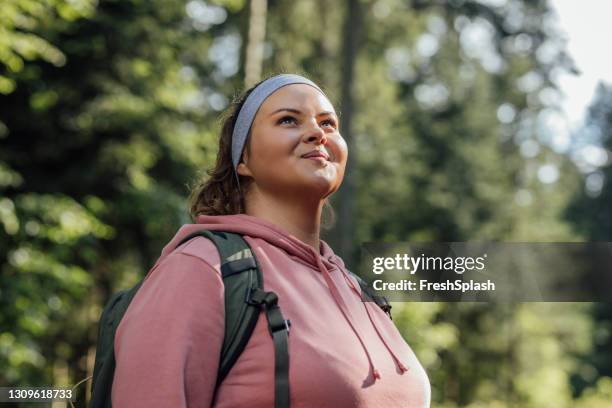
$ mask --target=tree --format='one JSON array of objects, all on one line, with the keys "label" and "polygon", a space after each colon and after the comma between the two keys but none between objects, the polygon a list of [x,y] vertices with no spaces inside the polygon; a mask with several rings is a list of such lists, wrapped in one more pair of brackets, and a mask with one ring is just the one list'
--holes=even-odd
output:
[{"label": "tree", "polygon": [[[578,160],[581,160],[587,171],[584,176],[584,187],[576,193],[566,215],[589,241],[612,241],[612,218],[610,211],[612,204],[612,189],[610,181],[612,177],[612,164],[609,159],[598,165],[589,164],[582,155],[578,154]],[[595,327],[592,334],[593,352],[583,360],[582,370],[573,377],[579,392],[588,387],[593,387],[585,391],[584,397],[588,400],[599,398],[597,393],[609,393],[609,384],[603,380],[598,382],[600,377],[612,377],[612,346],[610,341],[612,330],[612,303],[596,303],[594,309]],[[587,139],[582,147],[593,156],[598,152],[608,156],[612,148],[612,86],[600,84],[590,107],[586,125],[582,132]]]},{"label": "tree", "polygon": [[[167,0],[102,1],[82,20],[61,18],[72,5],[83,7],[83,2],[55,2],[55,7],[36,6],[37,1],[10,2],[5,10],[36,12],[40,27],[32,25],[32,38],[41,38],[36,44],[51,44],[62,56],[63,65],[43,57],[27,62],[28,54],[15,54],[24,58],[23,68],[3,73],[4,80],[15,84],[12,92],[2,98],[0,112],[3,141],[0,148],[2,207],[0,218],[6,234],[0,235],[2,266],[0,281],[3,332],[0,341],[0,364],[6,368],[0,375],[1,385],[72,385],[91,372],[97,324],[101,307],[112,292],[140,280],[179,225],[189,221],[185,199],[189,183],[201,167],[211,163],[216,152],[216,116],[228,104],[226,96],[237,82],[240,52],[239,26],[243,3],[227,0],[224,7],[197,1],[186,3]],[[17,24],[2,27],[11,34],[11,47],[17,47],[22,31]],[[78,403],[83,406],[84,396],[81,392]],[[13,21],[25,21],[16,14]]]},{"label": "tree", "polygon": [[[132,285],[146,272],[178,226],[189,221],[186,210],[187,183],[212,165],[216,151],[217,117],[245,78],[249,11],[244,1],[106,0],[89,9],[74,1],[43,7],[27,30],[16,24],[25,20],[13,13],[2,28],[12,39],[26,31],[63,55],[60,65],[41,54],[30,60],[10,42],[0,44],[4,95],[0,101],[0,222],[6,234],[0,235],[0,308],[0,364],[7,369],[0,373],[0,385],[73,384],[91,371],[96,324],[101,307],[112,291]],[[554,69],[572,69],[552,28],[546,1],[520,0],[496,6],[468,0],[398,2],[393,0],[334,2],[303,0],[296,2],[268,1],[263,58],[264,73],[303,72],[322,85],[343,116],[342,132],[351,140],[352,161],[348,170],[355,189],[343,199],[353,205],[353,214],[339,205],[340,228],[327,234],[333,239],[350,236],[354,247],[364,241],[563,240],[583,239],[561,215],[580,178],[571,162],[548,145],[539,119],[554,112]],[[436,406],[532,406],[572,404],[569,376],[578,363],[571,355],[588,352],[590,323],[586,305],[502,305],[405,303],[394,305],[394,320],[430,374]],[[10,0],[0,13],[33,6],[31,1]],[[83,9],[79,19],[66,19],[64,7]],[[20,71],[7,68],[15,55],[23,61]],[[606,382],[602,381],[594,398],[606,395]],[[539,177],[544,165],[549,177]],[[532,379],[547,383],[540,388]]]},{"label": "tree", "polygon": [[[517,1],[494,7],[471,1],[412,2],[411,6],[379,1],[370,4],[364,37],[368,39],[357,63],[355,130],[357,157],[357,227],[356,242],[381,241],[455,241],[474,240],[569,241],[577,238],[569,223],[560,218],[579,177],[569,158],[554,152],[539,135],[537,122],[542,113],[554,112],[554,98],[540,97],[556,93],[552,76],[553,68],[573,69],[550,27],[547,2]],[[588,352],[588,337],[578,331],[566,333],[561,329],[567,321],[589,330],[588,308],[575,305],[503,305],[453,304],[423,305],[408,303],[395,305],[401,317],[396,321],[419,356],[423,355],[433,384],[435,406],[504,406],[509,403],[519,406],[565,405],[571,400],[570,376],[577,363],[569,354]],[[538,169],[547,165],[558,170],[561,178],[541,182]],[[545,392],[528,380],[534,376],[550,382]],[[525,155],[524,142],[535,146],[536,154]],[[545,322],[552,311],[565,318]],[[563,336],[573,339],[565,344]]]}]

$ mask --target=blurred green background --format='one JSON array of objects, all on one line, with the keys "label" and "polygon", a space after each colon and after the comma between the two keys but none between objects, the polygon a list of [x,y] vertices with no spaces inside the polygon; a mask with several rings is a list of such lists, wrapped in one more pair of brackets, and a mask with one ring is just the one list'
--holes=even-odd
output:
[{"label": "blurred green background", "polygon": [[[334,198],[338,223],[324,238],[353,266],[362,241],[612,241],[610,160],[597,167],[579,166],[569,152],[554,150],[545,118],[558,110],[559,92],[555,77],[576,70],[551,22],[551,6],[546,0],[513,0],[494,3],[471,0],[253,0],[1,0],[0,13],[0,386],[71,386],[92,373],[98,314],[111,293],[141,280],[180,225],[191,222],[186,208],[189,189],[214,162],[220,113],[240,90],[265,75],[281,72],[303,73],[323,86],[342,115],[341,132],[350,145],[349,169],[342,189]],[[580,303],[498,305],[471,303],[395,303],[394,320],[428,372],[434,407],[607,407],[612,405],[612,305]],[[601,85],[591,106],[587,124],[592,145],[612,149],[612,87]],[[88,394],[82,385],[76,406],[84,406]]]}]

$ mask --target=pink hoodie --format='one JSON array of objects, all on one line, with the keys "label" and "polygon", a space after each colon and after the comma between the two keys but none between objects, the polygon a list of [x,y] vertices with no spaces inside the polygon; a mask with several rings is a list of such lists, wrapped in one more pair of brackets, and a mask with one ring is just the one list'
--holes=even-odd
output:
[{"label": "pink hoodie", "polygon": [[388,316],[373,303],[361,301],[358,284],[347,273],[342,260],[321,240],[321,253],[267,221],[242,214],[227,216],[200,216],[195,224],[183,225],[165,248],[134,298],[118,328],[115,340],[116,368],[112,392],[113,408],[164,407],[178,408],[189,407],[274,407],[274,351],[264,312],[260,314],[253,336],[215,395],[214,391],[224,330],[224,294],[219,255],[213,243],[202,237],[195,238],[173,250],[183,237],[199,229],[230,231],[243,234],[254,251],[262,269],[265,290],[271,290],[278,294],[280,307],[285,317],[292,322],[289,338],[291,407],[430,407],[430,385],[425,371]]}]

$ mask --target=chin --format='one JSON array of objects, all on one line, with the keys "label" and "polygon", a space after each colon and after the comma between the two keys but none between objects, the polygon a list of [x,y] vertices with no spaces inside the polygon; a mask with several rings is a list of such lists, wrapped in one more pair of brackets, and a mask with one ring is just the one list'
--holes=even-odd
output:
[{"label": "chin", "polygon": [[336,178],[337,177],[332,178],[326,177],[322,175],[316,176],[311,176],[306,180],[304,180],[303,187],[305,191],[309,191],[309,195],[314,196],[319,196],[322,198],[324,198],[335,192],[338,188],[340,184]]},{"label": "chin", "polygon": [[343,179],[343,173],[335,165],[334,167],[330,162],[328,166],[318,168],[313,171],[311,167],[299,169],[292,177],[294,181],[293,185],[295,193],[301,196],[306,195],[309,197],[319,197],[322,199],[337,191]]}]

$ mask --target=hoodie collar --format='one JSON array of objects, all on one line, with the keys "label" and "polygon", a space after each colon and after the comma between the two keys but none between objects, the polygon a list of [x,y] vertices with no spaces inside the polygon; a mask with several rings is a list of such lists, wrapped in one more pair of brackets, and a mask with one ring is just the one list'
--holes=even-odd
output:
[{"label": "hoodie collar", "polygon": [[317,263],[317,258],[321,258],[326,267],[333,269],[337,267],[343,268],[344,264],[325,241],[320,240],[320,247],[317,253],[314,248],[295,237],[282,228],[266,220],[244,214],[215,216],[201,215],[197,217],[196,224],[186,224],[182,226],[171,241],[162,250],[161,259],[166,256],[175,249],[176,245],[186,236],[198,230],[206,229],[233,232],[257,238],[261,238],[282,249],[290,255],[298,258],[303,262],[315,269],[319,269]]}]

